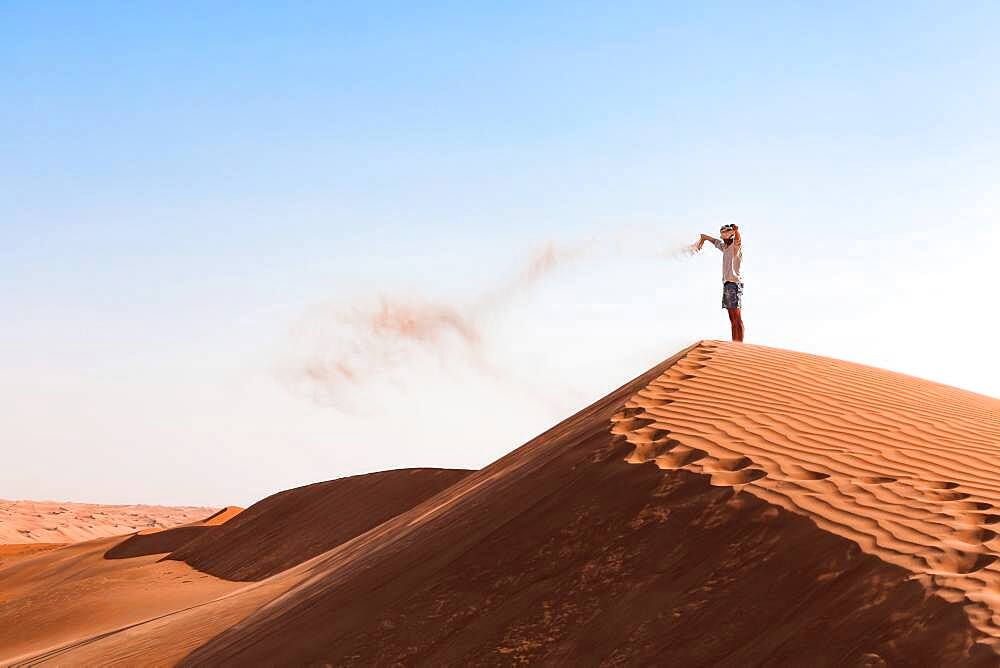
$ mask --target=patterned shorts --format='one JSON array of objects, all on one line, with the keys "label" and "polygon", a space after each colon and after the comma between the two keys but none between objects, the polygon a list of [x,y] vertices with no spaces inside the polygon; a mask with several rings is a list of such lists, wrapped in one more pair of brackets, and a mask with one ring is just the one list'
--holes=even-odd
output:
[{"label": "patterned shorts", "polygon": [[738,309],[742,308],[743,285],[742,283],[725,282],[723,287],[722,308],[727,309]]}]

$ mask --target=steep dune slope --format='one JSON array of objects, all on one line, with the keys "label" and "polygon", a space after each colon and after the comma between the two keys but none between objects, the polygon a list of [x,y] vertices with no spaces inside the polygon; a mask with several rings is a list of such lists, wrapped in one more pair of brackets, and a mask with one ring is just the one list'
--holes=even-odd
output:
[{"label": "steep dune slope", "polygon": [[253,505],[233,520],[188,542],[169,555],[169,559],[184,561],[202,571],[231,580],[260,580],[303,562],[360,534],[410,508],[467,476],[472,471],[449,469],[401,469],[348,477],[310,485],[277,493]]},{"label": "steep dune slope", "polygon": [[[355,555],[362,559],[379,545],[388,544],[394,551],[407,549],[406,528],[421,524],[420,518],[438,515],[448,506],[461,504],[461,499],[475,489],[485,486],[482,472],[475,472],[408,511],[329,551],[262,581],[250,583],[220,598],[139,623],[125,625],[112,632],[78,639],[36,654],[20,656],[14,665],[21,665],[172,665],[191,651],[254,612],[280,601],[289,589],[329,572],[331,558],[349,562]],[[606,434],[611,411],[633,392],[665,369],[668,363],[664,363],[620,391],[555,427],[525,446],[495,463],[486,477],[496,476],[499,470],[515,471],[522,467],[530,470],[542,465],[548,459],[542,456],[532,463],[531,453],[544,453],[553,438],[566,444],[573,440],[573,434],[593,426],[595,411],[602,411],[597,432]],[[298,643],[310,637],[321,643],[329,639],[323,634],[315,635],[308,629],[279,638],[279,644]],[[400,567],[424,573],[419,554],[406,555]],[[424,545],[422,549],[451,551],[453,546],[443,543],[435,546]],[[495,519],[484,515],[473,520],[483,528]],[[253,661],[269,663],[283,661],[265,659],[259,651]],[[325,614],[311,620],[325,626],[329,618]],[[635,468],[622,464],[618,469],[634,475]],[[509,489],[511,501],[518,501],[517,490]],[[226,658],[215,657],[209,662],[224,663]],[[253,506],[240,515],[250,518]]]},{"label": "steep dune slope", "polygon": [[[736,448],[721,452],[718,465],[696,472],[626,464],[676,452],[678,467],[707,457],[675,435],[673,423],[653,423],[633,398],[641,391],[664,403],[681,390],[649,385],[666,374],[671,382],[692,383],[704,369],[713,369],[712,354],[734,347],[705,343],[688,349],[498,461],[410,511],[307,563],[309,578],[185,658],[185,665],[258,663],[360,665],[454,665],[507,663],[745,665],[772,662],[817,665],[876,665],[883,660],[895,663],[994,665],[996,658],[970,623],[964,608],[929,593],[908,568],[866,553],[849,537],[819,528],[800,508],[736,489],[768,476],[767,464]],[[847,385],[844,396],[801,403],[783,429],[806,438],[820,431],[815,422],[840,407],[869,413],[857,430],[871,429],[881,401],[860,385],[860,405]],[[788,368],[779,366],[754,376],[760,386],[747,402],[764,405],[787,384]],[[709,403],[699,422],[707,431],[727,413]],[[932,483],[942,478],[930,461],[922,474]],[[937,389],[928,398],[931,405],[956,391]],[[969,419],[988,419],[990,415],[968,408]],[[844,441],[853,439],[851,428],[839,424]]]}]

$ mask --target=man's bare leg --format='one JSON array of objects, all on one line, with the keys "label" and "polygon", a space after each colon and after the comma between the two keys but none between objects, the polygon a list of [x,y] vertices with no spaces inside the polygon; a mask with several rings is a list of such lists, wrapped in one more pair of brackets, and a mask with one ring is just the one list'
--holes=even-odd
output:
[{"label": "man's bare leg", "polygon": [[744,326],[741,315],[741,310],[737,308],[735,309],[727,309],[731,324],[732,340],[736,342],[742,342],[744,337]]}]

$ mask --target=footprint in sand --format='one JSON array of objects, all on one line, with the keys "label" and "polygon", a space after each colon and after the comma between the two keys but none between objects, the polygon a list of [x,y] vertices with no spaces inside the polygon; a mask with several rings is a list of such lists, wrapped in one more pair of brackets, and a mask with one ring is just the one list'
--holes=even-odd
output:
[{"label": "footprint in sand", "polygon": [[955,489],[960,486],[958,483],[947,481],[929,481],[925,482],[921,482],[914,485],[916,489],[933,490],[950,490]]},{"label": "footprint in sand", "polygon": [[681,468],[689,464],[705,458],[708,454],[706,451],[681,445],[678,445],[669,452],[656,458],[656,462],[659,468],[666,469],[674,469]]},{"label": "footprint in sand", "polygon": [[998,559],[996,555],[950,549],[927,557],[927,563],[934,569],[943,573],[962,574],[969,574],[984,569]]},{"label": "footprint in sand", "polygon": [[743,456],[727,458],[719,458],[717,465],[718,470],[725,471],[738,471],[746,468],[754,463],[749,457]]},{"label": "footprint in sand", "polygon": [[803,481],[808,481],[823,480],[829,478],[830,474],[813,470],[793,464],[781,466],[781,471],[784,476],[790,480]]},{"label": "footprint in sand", "polygon": [[719,471],[711,474],[711,483],[717,485],[733,485],[744,484],[766,477],[768,473],[759,469],[743,468],[745,469],[734,471]]},{"label": "footprint in sand", "polygon": [[632,463],[642,463],[655,460],[677,447],[680,443],[672,438],[667,440],[653,441],[649,443],[645,443],[635,444],[634,448],[625,461]]},{"label": "footprint in sand", "polygon": [[926,495],[935,500],[945,502],[961,501],[969,498],[971,495],[963,492],[945,491],[935,491],[934,490],[926,492]]},{"label": "footprint in sand", "polygon": [[958,529],[952,535],[959,540],[966,543],[974,545],[980,545],[996,538],[998,534],[993,530],[981,528],[972,528],[970,529]]},{"label": "footprint in sand", "polygon": [[960,500],[949,502],[948,509],[949,510],[986,511],[992,509],[993,505],[987,502]]},{"label": "footprint in sand", "polygon": [[861,476],[853,479],[854,483],[879,485],[884,484],[888,484],[897,482],[897,478],[885,476]]},{"label": "footprint in sand", "polygon": [[625,417],[615,420],[611,430],[612,434],[618,435],[619,434],[627,435],[640,429],[648,426],[654,423],[654,420],[644,418],[632,417]]}]

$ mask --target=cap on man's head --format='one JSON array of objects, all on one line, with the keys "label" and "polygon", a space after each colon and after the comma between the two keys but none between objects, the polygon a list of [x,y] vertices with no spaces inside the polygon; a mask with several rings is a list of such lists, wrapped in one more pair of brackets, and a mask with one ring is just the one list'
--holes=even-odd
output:
[{"label": "cap on man's head", "polygon": [[720,232],[724,232],[729,231],[734,229],[734,226],[731,224],[726,224],[722,226],[721,225]]}]

